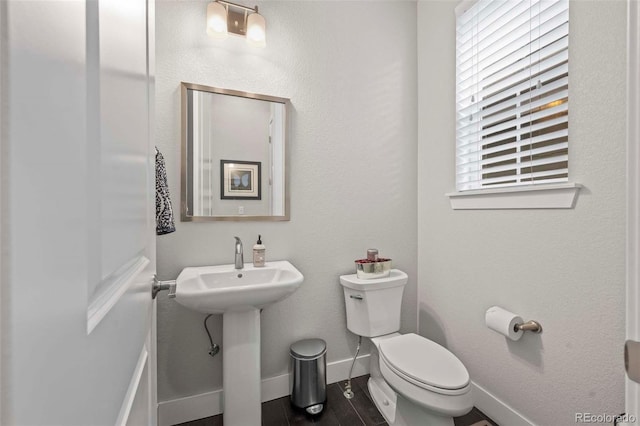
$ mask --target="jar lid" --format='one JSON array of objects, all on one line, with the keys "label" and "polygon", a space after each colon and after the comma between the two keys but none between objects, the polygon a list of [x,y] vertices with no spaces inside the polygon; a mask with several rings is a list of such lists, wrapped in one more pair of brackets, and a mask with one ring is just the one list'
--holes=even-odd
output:
[{"label": "jar lid", "polygon": [[318,358],[326,353],[326,343],[324,340],[317,338],[310,339],[306,339],[298,341],[294,343],[290,347],[290,352],[291,356],[297,359],[310,360]]},{"label": "jar lid", "polygon": [[378,258],[378,250],[376,249],[368,249],[367,252],[367,259],[372,261],[376,261]]}]

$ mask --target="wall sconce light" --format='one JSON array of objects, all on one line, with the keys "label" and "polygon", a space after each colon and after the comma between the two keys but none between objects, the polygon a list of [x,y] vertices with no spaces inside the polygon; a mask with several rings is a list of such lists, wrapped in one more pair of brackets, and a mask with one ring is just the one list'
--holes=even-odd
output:
[{"label": "wall sconce light", "polygon": [[208,4],[207,9],[207,34],[214,38],[226,38],[230,33],[245,37],[248,44],[257,47],[266,47],[266,22],[264,17],[258,13],[258,7],[251,8],[223,0],[217,0]]}]

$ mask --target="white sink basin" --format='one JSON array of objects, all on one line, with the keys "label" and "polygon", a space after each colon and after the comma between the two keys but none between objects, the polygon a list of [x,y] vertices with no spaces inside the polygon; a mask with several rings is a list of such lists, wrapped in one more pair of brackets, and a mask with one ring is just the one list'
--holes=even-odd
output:
[{"label": "white sink basin", "polygon": [[265,267],[255,267],[251,264],[247,264],[242,270],[235,269],[233,264],[226,265],[185,268],[176,279],[176,301],[188,308],[205,313],[220,314],[230,310],[241,310],[260,309],[286,298],[296,291],[303,281],[303,276],[289,261],[275,261],[267,263]]}]

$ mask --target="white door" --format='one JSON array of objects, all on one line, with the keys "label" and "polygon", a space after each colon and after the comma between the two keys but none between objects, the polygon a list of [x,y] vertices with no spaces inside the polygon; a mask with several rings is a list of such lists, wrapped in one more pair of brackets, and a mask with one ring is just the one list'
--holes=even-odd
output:
[{"label": "white door", "polygon": [[155,269],[154,150],[152,139],[154,51],[153,0],[108,0],[34,1],[4,0],[0,2],[2,25],[2,159],[2,339],[2,425],[152,425],[156,423],[154,337],[151,333],[154,305],[149,291]]},{"label": "white door", "polygon": [[627,306],[626,333],[627,343],[625,349],[626,364],[629,372],[626,378],[626,400],[625,409],[628,416],[625,420],[630,424],[636,424],[640,419],[640,267],[640,8],[637,0],[628,0],[629,11],[628,70],[628,141],[627,145],[628,153],[627,172],[628,176],[627,247]]}]

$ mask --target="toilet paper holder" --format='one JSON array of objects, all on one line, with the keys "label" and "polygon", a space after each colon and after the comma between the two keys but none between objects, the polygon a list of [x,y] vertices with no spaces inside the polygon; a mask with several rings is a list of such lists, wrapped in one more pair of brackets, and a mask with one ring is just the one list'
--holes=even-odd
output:
[{"label": "toilet paper holder", "polygon": [[534,333],[538,334],[542,332],[542,327],[540,323],[536,321],[532,320],[522,323],[515,324],[513,328],[514,328],[514,331],[530,331]]}]

